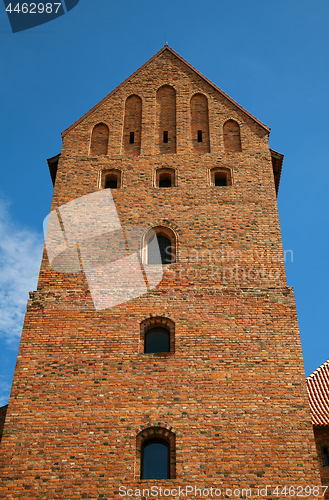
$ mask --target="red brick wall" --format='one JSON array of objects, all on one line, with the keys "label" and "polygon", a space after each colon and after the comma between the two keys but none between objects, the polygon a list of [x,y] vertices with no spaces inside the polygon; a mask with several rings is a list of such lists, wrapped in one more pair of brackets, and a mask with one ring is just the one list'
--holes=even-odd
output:
[{"label": "red brick wall", "polygon": [[[254,497],[259,486],[319,485],[320,480],[306,392],[301,349],[293,291],[286,284],[268,133],[167,50],[137,74],[65,136],[55,185],[52,209],[70,201],[98,190],[101,171],[115,167],[122,171],[121,188],[112,192],[122,226],[144,225],[170,228],[176,239],[176,262],[165,268],[162,282],[147,294],[105,310],[95,311],[85,274],[60,274],[52,271],[44,254],[37,291],[30,295],[6,423],[6,440],[2,443],[1,456],[4,478],[4,498],[23,499],[120,498],[118,492],[121,485],[140,488],[154,484],[171,488],[191,484],[200,487],[253,488]],[[156,427],[167,430],[175,444],[175,479],[155,482],[138,480],[140,437],[144,430]],[[158,154],[157,90],[164,85],[171,85],[176,91],[176,154]],[[121,155],[124,107],[127,97],[134,93],[142,98],[141,155]],[[192,154],[190,99],[196,92],[206,95],[208,101],[210,154]],[[167,318],[174,332],[174,349],[166,355],[143,354],[143,325],[159,317]],[[88,155],[93,127],[103,121],[110,124],[108,156]],[[241,152],[224,152],[223,125],[229,119],[237,120],[241,133]],[[154,186],[157,168],[175,168],[175,187],[161,189]],[[215,167],[231,168],[233,186],[213,187],[210,170]]]},{"label": "red brick wall", "polygon": [[6,405],[0,408],[0,443],[1,441],[2,436],[3,432],[3,429],[5,421],[8,405]]}]

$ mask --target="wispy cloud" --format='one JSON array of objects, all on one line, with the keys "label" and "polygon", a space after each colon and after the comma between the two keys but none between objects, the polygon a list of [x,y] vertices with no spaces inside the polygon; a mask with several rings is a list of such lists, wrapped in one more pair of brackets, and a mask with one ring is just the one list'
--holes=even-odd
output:
[{"label": "wispy cloud", "polygon": [[10,385],[7,381],[3,382],[0,381],[0,408],[5,405],[8,404],[9,395],[11,386]]},{"label": "wispy cloud", "polygon": [[36,289],[37,282],[41,259],[43,246],[43,241],[42,234],[35,231],[17,226],[10,218],[8,210],[8,204],[0,199],[0,342],[6,342],[7,346],[17,347],[21,332],[28,296],[28,292]]}]

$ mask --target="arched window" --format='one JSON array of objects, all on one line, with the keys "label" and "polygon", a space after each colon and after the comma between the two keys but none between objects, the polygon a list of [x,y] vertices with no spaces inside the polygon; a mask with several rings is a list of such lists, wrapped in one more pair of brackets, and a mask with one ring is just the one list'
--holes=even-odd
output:
[{"label": "arched window", "polygon": [[146,234],[144,242],[143,261],[148,265],[167,265],[176,262],[176,241],[175,236],[172,230],[166,227],[156,227]]},{"label": "arched window", "polygon": [[163,154],[172,153],[176,153],[176,92],[174,88],[168,85],[164,85],[158,89],[156,96],[157,124],[157,140],[158,152]]},{"label": "arched window", "polygon": [[108,148],[109,130],[108,126],[104,123],[100,123],[96,125],[93,130],[91,138],[90,155],[107,155]]},{"label": "arched window", "polygon": [[170,333],[167,329],[161,328],[152,328],[145,333],[145,337],[144,350],[145,353],[157,353],[170,352]]},{"label": "arched window", "polygon": [[142,447],[141,470],[141,479],[170,479],[170,448],[169,443],[161,439],[152,439],[143,443]]},{"label": "arched window", "polygon": [[209,129],[208,107],[208,103],[207,98],[204,94],[199,93],[192,96],[190,103],[191,119],[191,132],[193,148],[194,151],[200,153],[205,153],[210,152]]},{"label": "arched window", "polygon": [[[161,235],[157,235],[148,243],[148,264],[151,265],[167,264],[171,264],[173,260],[172,251],[172,247],[170,239],[165,236]],[[160,257],[159,255],[158,248],[160,251]]]},{"label": "arched window", "polygon": [[141,98],[137,95],[132,95],[127,98],[125,105],[124,130],[123,144],[124,154],[138,155],[140,154],[141,140],[142,112],[142,102]]},{"label": "arched window", "polygon": [[231,170],[229,168],[221,167],[216,167],[211,170],[211,185],[214,186],[231,186],[232,184]]},{"label": "arched window", "polygon": [[175,324],[171,319],[161,316],[146,318],[148,319],[142,320],[140,334],[140,353],[153,354],[174,353],[175,349]]},{"label": "arched window", "polygon": [[148,427],[140,432],[137,436],[136,440],[137,450],[136,479],[175,479],[176,475],[175,468],[176,470],[175,434],[170,430],[164,427]]},{"label": "arched window", "polygon": [[170,187],[174,187],[175,185],[175,170],[171,168],[161,168],[156,171],[156,187],[163,188]]},{"label": "arched window", "polygon": [[101,179],[101,186],[99,186],[103,189],[117,189],[121,187],[121,171],[117,169],[110,169],[102,172]]},{"label": "arched window", "polygon": [[225,151],[241,152],[241,146],[240,129],[239,124],[233,120],[229,120],[224,123],[223,131],[224,141],[224,147]]}]

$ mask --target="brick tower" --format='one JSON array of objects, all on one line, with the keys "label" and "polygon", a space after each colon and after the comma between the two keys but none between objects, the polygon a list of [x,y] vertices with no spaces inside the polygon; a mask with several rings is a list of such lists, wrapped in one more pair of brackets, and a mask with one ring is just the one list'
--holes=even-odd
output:
[{"label": "brick tower", "polygon": [[[286,283],[276,199],[283,157],[268,147],[269,128],[256,119],[167,46],[63,133],[62,153],[48,162],[55,187],[49,223],[55,232],[54,246],[44,251],[37,290],[30,295],[1,445],[4,499],[109,499],[139,497],[198,498],[229,496],[266,496],[282,499],[290,486],[297,492],[310,498],[317,496],[320,480],[304,377],[301,347],[293,291]],[[113,236],[107,227],[108,213],[113,211]]]}]

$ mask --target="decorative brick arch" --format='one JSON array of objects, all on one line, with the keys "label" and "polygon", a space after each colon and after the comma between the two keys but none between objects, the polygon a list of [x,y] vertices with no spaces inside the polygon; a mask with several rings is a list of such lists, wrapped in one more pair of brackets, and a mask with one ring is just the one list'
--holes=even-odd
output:
[{"label": "decorative brick arch", "polygon": [[224,147],[225,151],[238,152],[242,151],[241,145],[240,126],[238,122],[232,119],[229,119],[224,123],[223,128],[223,133]]},{"label": "decorative brick arch", "polygon": [[143,444],[150,440],[157,439],[161,440],[169,444],[169,473],[170,479],[176,479],[176,439],[177,431],[172,427],[166,424],[159,422],[150,423],[150,421],[148,424],[140,426],[136,431],[136,457],[135,476],[135,480],[141,480],[141,470],[142,448]]},{"label": "decorative brick arch", "polygon": [[157,316],[153,317],[151,316],[144,319],[140,324],[140,345],[139,352],[144,354],[144,349],[145,335],[149,330],[157,327],[165,329],[169,331],[170,337],[170,349],[169,353],[154,353],[152,354],[160,357],[164,357],[174,353],[175,351],[175,324],[173,320],[167,317],[163,316]]},{"label": "decorative brick arch", "polygon": [[123,135],[123,146],[124,154],[136,155],[140,155],[141,141],[142,117],[142,101],[140,97],[136,94],[132,94],[126,99],[125,106],[124,126]]},{"label": "decorative brick arch", "polygon": [[190,102],[191,124],[191,128],[192,148],[195,153],[210,153],[209,125],[208,104],[208,100],[205,94],[199,93],[195,93],[191,98]]},{"label": "decorative brick arch", "polygon": [[108,151],[109,129],[108,125],[104,123],[99,123],[94,126],[91,136],[90,149],[90,155],[107,155]]},{"label": "decorative brick arch", "polygon": [[163,85],[157,90],[156,97],[156,107],[157,129],[155,142],[157,145],[158,153],[165,154],[176,153],[176,90],[170,85]]}]

